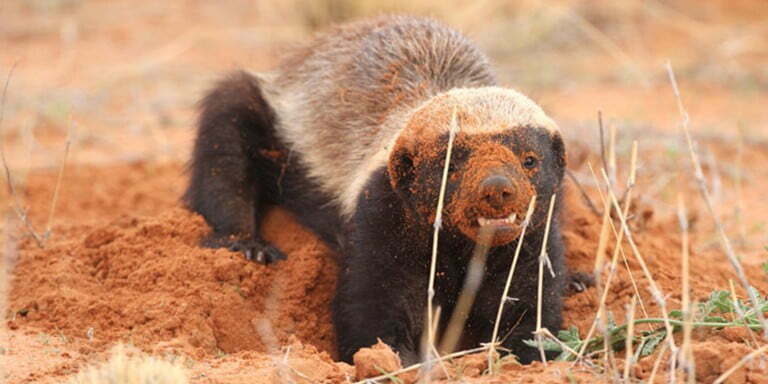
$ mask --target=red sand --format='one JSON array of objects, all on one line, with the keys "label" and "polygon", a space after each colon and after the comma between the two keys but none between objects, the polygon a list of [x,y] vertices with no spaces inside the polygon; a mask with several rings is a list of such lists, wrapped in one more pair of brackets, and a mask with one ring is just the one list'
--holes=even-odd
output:
[{"label": "red sand", "polygon": [[[354,373],[348,365],[333,362],[334,349],[330,310],[336,271],[334,255],[313,235],[299,226],[283,210],[273,210],[265,221],[264,235],[288,254],[288,260],[268,267],[245,261],[238,253],[198,247],[198,241],[208,230],[202,218],[181,208],[176,200],[183,185],[180,165],[134,165],[107,167],[79,167],[71,171],[61,193],[62,208],[57,215],[59,222],[73,223],[76,216],[83,223],[59,225],[43,250],[29,238],[22,240],[10,293],[8,326],[13,340],[40,337],[58,340],[55,363],[20,370],[19,376],[11,376],[11,383],[73,373],[87,361],[100,358],[108,348],[121,341],[157,354],[181,354],[193,359],[192,372],[204,372],[212,383],[247,377],[234,368],[241,364],[271,375],[280,373],[281,368],[270,355],[288,353],[290,359],[316,377],[337,382]],[[633,220],[633,229],[644,257],[662,290],[670,295],[669,306],[679,308],[679,235],[675,220],[650,218],[645,222]],[[569,265],[584,272],[592,269],[601,220],[590,211],[572,190],[563,216]],[[701,376],[716,376],[750,350],[739,337],[721,338],[697,334],[697,355],[710,362],[700,364]],[[718,251],[693,254],[692,270],[694,298],[702,301],[713,288],[726,288],[732,271]],[[576,325],[585,336],[597,309],[597,294],[593,288],[566,300],[565,323]],[[621,268],[607,302],[616,320],[625,318],[624,308],[634,292],[627,273]],[[46,207],[55,173],[34,174],[29,183],[30,207]],[[509,379],[528,376],[555,381],[562,379],[556,370],[535,365],[524,368],[508,365],[503,374]],[[650,316],[658,313],[641,272],[628,246],[624,250]],[[747,268],[751,279],[762,292],[768,284],[757,268]],[[639,377],[649,374],[652,355],[635,368]],[[41,222],[47,212],[41,209],[32,211],[32,223]],[[14,357],[24,352],[13,347],[8,353]],[[358,367],[357,376],[368,376],[364,368]],[[723,356],[723,349],[733,352]]]},{"label": "red sand", "polygon": [[[185,356],[192,383],[202,383],[343,382],[376,365],[385,349],[361,355],[357,368],[335,361],[329,308],[337,265],[328,249],[279,210],[269,215],[264,234],[288,253],[290,260],[268,267],[245,262],[239,254],[197,247],[197,241],[208,230],[202,220],[177,204],[185,183],[181,161],[187,158],[195,116],[193,104],[218,74],[234,68],[266,69],[286,44],[299,41],[304,27],[292,24],[267,2],[258,6],[168,0],[141,7],[128,0],[106,2],[9,2],[0,11],[0,65],[3,77],[17,63],[8,92],[1,136],[12,173],[25,191],[23,202],[36,229],[45,227],[66,134],[73,125],[73,142],[53,224],[53,234],[43,251],[28,239],[16,241],[24,231],[10,209],[0,226],[5,234],[0,267],[11,269],[10,293],[0,330],[0,378],[9,383],[57,383],[89,364],[103,360],[114,343],[129,342],[153,354]],[[596,109],[604,111],[606,126],[618,126],[621,139],[640,140],[640,169],[634,213],[631,225],[642,254],[673,309],[680,303],[680,233],[670,202],[679,191],[686,192],[692,224],[692,285],[694,299],[701,300],[713,289],[727,289],[734,273],[717,246],[710,221],[692,185],[690,168],[678,142],[669,145],[679,120],[675,100],[659,64],[671,57],[675,67],[729,41],[755,52],[746,59],[728,55],[726,70],[745,65],[764,68],[759,33],[743,27],[762,16],[751,9],[754,2],[729,2],[713,12],[725,19],[679,23],[678,17],[644,17],[641,34],[604,32],[658,78],[649,86],[630,81],[592,81],[582,75],[579,57],[557,54],[556,86],[524,88],[561,124],[566,140],[585,141],[597,133],[578,126],[593,126]],[[714,153],[724,185],[717,206],[734,241],[745,234],[741,255],[751,282],[767,294],[768,279],[758,266],[765,258],[768,170],[765,131],[768,94],[762,86],[720,79],[722,85],[691,82],[680,86],[696,134],[716,138],[700,144],[701,151]],[[471,378],[470,382],[522,382],[533,383],[594,382],[603,380],[584,366],[564,364],[505,365],[500,378],[477,378],[486,368],[483,356],[467,356],[446,367],[453,378]],[[742,329],[693,332],[697,377],[703,382],[710,381],[764,341]],[[592,271],[601,223],[571,190],[563,217],[569,264],[581,271]],[[596,312],[598,295],[593,287],[566,300],[565,319],[585,335]],[[623,324],[626,305],[635,290],[622,266],[606,301],[616,321]],[[601,79],[623,68],[598,46],[586,59],[590,73]],[[734,373],[728,383],[766,383],[765,356]],[[623,246],[649,315],[659,313],[633,254]],[[599,164],[594,155],[568,141],[570,166],[585,175],[584,160]],[[648,378],[657,354],[643,359],[632,369],[637,378]],[[737,127],[743,127],[748,140],[742,163],[738,161]],[[734,190],[735,171],[745,174],[743,195]],[[502,73],[520,57],[496,57]],[[666,383],[667,354],[655,381]],[[674,7],[693,11],[705,8],[683,2]],[[6,190],[1,188],[0,204],[10,206]],[[739,221],[733,217],[736,204],[744,206]],[[5,275],[0,275],[0,293],[6,293]],[[680,82],[696,80],[681,70]],[[716,174],[704,158],[708,179]],[[631,46],[642,47],[640,56]]]}]

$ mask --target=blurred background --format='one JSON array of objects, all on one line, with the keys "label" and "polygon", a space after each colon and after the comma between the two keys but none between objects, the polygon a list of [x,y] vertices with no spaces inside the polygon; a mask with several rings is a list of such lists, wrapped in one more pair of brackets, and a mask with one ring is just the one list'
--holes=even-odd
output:
[{"label": "blurred background", "polygon": [[[754,216],[755,231],[768,240],[765,219],[768,209],[761,196],[768,168],[746,169],[740,164],[761,163],[768,146],[768,1],[728,0],[662,0],[598,2],[585,0],[538,1],[468,0],[318,0],[314,1],[280,0],[234,1],[172,0],[158,2],[66,0],[3,1],[0,6],[0,79],[9,79],[0,136],[14,182],[21,191],[30,170],[57,170],[65,156],[66,142],[71,143],[66,164],[170,164],[181,169],[188,156],[194,132],[196,102],[217,77],[233,69],[267,70],[277,64],[281,55],[331,24],[384,13],[407,13],[435,17],[464,32],[488,54],[503,84],[528,94],[559,122],[570,145],[571,164],[576,169],[598,147],[597,112],[602,112],[606,127],[618,129],[617,153],[626,160],[633,140],[639,140],[641,177],[651,191],[643,197],[672,213],[679,184],[672,183],[680,172],[691,174],[679,128],[680,117],[665,65],[672,63],[696,138],[707,140],[702,148],[707,168],[712,170],[716,197],[733,211],[731,201],[755,201],[746,214]],[[183,171],[168,182],[178,189],[184,184]],[[739,150],[745,142],[757,157],[744,158]],[[595,183],[583,167],[580,174],[584,184]]]},{"label": "blurred background", "polygon": [[[678,255],[677,196],[687,196],[697,258],[707,251],[719,258],[718,237],[700,200],[680,126],[681,119],[665,65],[672,63],[714,202],[714,207],[744,261],[765,262],[768,237],[768,109],[768,0],[636,0],[614,1],[574,0],[312,0],[163,0],[0,0],[0,87],[7,85],[0,120],[0,146],[16,192],[11,197],[6,177],[0,177],[0,203],[4,219],[0,224],[0,312],[4,313],[8,275],[18,259],[50,258],[43,271],[31,267],[20,279],[37,288],[54,287],[49,302],[77,303],[73,292],[89,298],[88,285],[78,286],[86,269],[77,263],[76,247],[91,231],[116,225],[145,226],[168,228],[169,244],[156,244],[141,231],[123,241],[138,254],[163,252],[184,258],[184,249],[198,251],[196,244],[179,247],[175,219],[185,217],[177,202],[186,184],[184,168],[194,136],[197,101],[218,77],[233,69],[267,70],[278,64],[280,56],[332,24],[384,13],[407,13],[434,17],[464,32],[488,54],[501,82],[532,97],[559,123],[566,138],[573,177],[595,196],[595,182],[585,163],[601,164],[597,113],[602,112],[606,133],[616,130],[618,166],[617,190],[622,190],[633,140],[639,144],[637,208],[638,222],[656,220],[667,239],[652,232],[642,240],[660,254]],[[5,366],[27,368],[54,360],[39,343],[32,342]],[[39,250],[25,236],[32,228],[51,235],[54,252]],[[702,259],[712,276],[726,276],[728,270]],[[238,329],[240,314],[219,329]],[[331,324],[320,310],[314,324]],[[25,367],[16,361],[28,355],[35,363]],[[676,271],[660,268],[672,282]],[[296,239],[295,243],[314,248],[314,243]],[[281,224],[275,232],[292,231]],[[0,325],[0,343],[5,329],[4,321]],[[117,254],[121,261],[134,253]],[[294,299],[304,307],[303,295]],[[290,327],[277,329],[287,336]]]},{"label": "blurred background", "polygon": [[153,158],[184,159],[191,139],[195,102],[217,76],[236,67],[263,70],[275,65],[280,54],[328,25],[380,13],[409,13],[436,17],[465,32],[489,54],[502,82],[534,97],[566,127],[593,126],[598,109],[622,126],[674,130],[678,118],[664,65],[669,59],[674,67],[694,123],[700,131],[722,132],[740,129],[757,135],[765,131],[768,79],[768,1],[729,0],[662,0],[597,2],[585,0],[537,1],[468,0],[426,1],[402,0],[233,1],[171,0],[159,2],[64,0],[15,0],[0,4],[0,74],[4,80],[13,67],[1,136],[14,170],[57,165],[65,137],[70,131],[73,149],[70,161],[94,163]]}]

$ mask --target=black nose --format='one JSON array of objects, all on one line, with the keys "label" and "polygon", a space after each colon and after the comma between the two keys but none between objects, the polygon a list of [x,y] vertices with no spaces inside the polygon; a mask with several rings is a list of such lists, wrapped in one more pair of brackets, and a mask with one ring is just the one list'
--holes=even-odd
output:
[{"label": "black nose", "polygon": [[488,177],[481,183],[480,187],[483,200],[484,200],[494,208],[499,209],[504,208],[514,195],[514,185],[508,177],[496,174]]}]

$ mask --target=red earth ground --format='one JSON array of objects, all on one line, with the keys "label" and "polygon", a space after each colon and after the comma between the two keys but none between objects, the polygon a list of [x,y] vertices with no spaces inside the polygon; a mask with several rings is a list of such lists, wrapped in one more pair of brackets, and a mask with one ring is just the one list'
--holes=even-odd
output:
[{"label": "red earth ground", "polygon": [[[48,238],[41,248],[29,235],[29,229],[11,208],[13,199],[3,187],[3,277],[4,317],[0,331],[0,373],[7,383],[58,383],[92,363],[103,361],[116,343],[126,343],[152,354],[182,361],[192,383],[347,382],[392,362],[385,348],[368,351],[354,366],[336,362],[330,308],[337,266],[334,254],[312,234],[295,223],[289,213],[275,208],[264,221],[264,236],[287,253],[288,260],[269,267],[247,262],[239,254],[197,246],[209,229],[202,218],[184,209],[178,202],[185,185],[184,163],[193,137],[194,102],[217,74],[244,64],[262,70],[274,62],[273,53],[281,40],[297,41],[302,32],[286,32],[269,23],[249,25],[248,16],[259,17],[260,9],[219,8],[178,0],[156,9],[137,9],[129,2],[64,4],[62,9],[48,10],[41,5],[8,5],[2,9],[0,66],[4,71],[17,62],[9,87],[2,130],[5,152],[21,206],[29,212],[29,224],[40,234],[47,227],[68,131],[72,142]],[[629,143],[639,141],[639,175],[630,225],[639,249],[671,308],[681,307],[681,234],[675,213],[678,192],[685,197],[692,225],[691,298],[702,302],[713,289],[729,289],[731,279],[740,298],[745,296],[717,241],[710,216],[698,196],[678,126],[677,106],[669,86],[662,81],[646,86],[618,83],[580,83],[567,87],[533,87],[529,92],[558,120],[568,141],[570,166],[594,202],[601,201],[586,164],[597,166],[595,116],[598,108],[605,113],[606,125],[618,128],[619,178],[627,177]],[[681,86],[717,208],[739,253],[750,282],[762,293],[768,293],[768,278],[759,266],[766,258],[768,205],[763,196],[768,187],[767,89],[732,88],[684,80]],[[451,363],[449,378],[485,382],[549,382],[609,380],[594,369],[577,363],[506,365],[498,377],[483,376],[484,358],[470,356]],[[697,380],[710,383],[747,354],[765,344],[760,335],[737,329],[693,332]],[[593,270],[602,221],[586,205],[574,184],[568,182],[563,217],[568,265],[586,273]],[[577,326],[582,337],[588,332],[599,306],[599,293],[591,288],[566,300],[565,325]],[[634,290],[628,270],[621,267],[605,303],[620,324]],[[661,314],[635,256],[625,242],[628,265],[649,316]],[[728,378],[731,383],[768,383],[767,356],[760,356]],[[637,380],[648,380],[658,352],[637,362],[630,372]],[[665,383],[669,377],[663,367],[655,379]],[[264,36],[270,30],[277,36],[270,40]],[[123,14],[129,22],[114,23]]]}]

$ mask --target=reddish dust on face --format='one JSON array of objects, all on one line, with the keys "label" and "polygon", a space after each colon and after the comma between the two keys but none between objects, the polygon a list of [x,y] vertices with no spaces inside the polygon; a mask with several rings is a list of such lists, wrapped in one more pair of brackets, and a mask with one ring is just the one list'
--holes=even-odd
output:
[{"label": "reddish dust on face", "polygon": [[[534,186],[530,183],[529,173],[524,171],[520,165],[520,160],[512,151],[500,144],[493,142],[485,134],[480,137],[469,137],[462,140],[457,140],[457,144],[470,149],[470,156],[468,160],[460,169],[460,183],[447,209],[448,213],[448,220],[451,225],[459,228],[464,235],[471,239],[477,239],[479,227],[478,218],[498,219],[516,215],[517,223],[521,222],[525,216],[527,208],[535,192]],[[487,178],[496,175],[500,175],[509,179],[512,184],[512,193],[513,199],[506,201],[502,207],[494,207],[485,200],[481,185]],[[493,239],[492,246],[499,246],[515,240],[521,232],[518,225],[510,229],[497,231]]]}]

